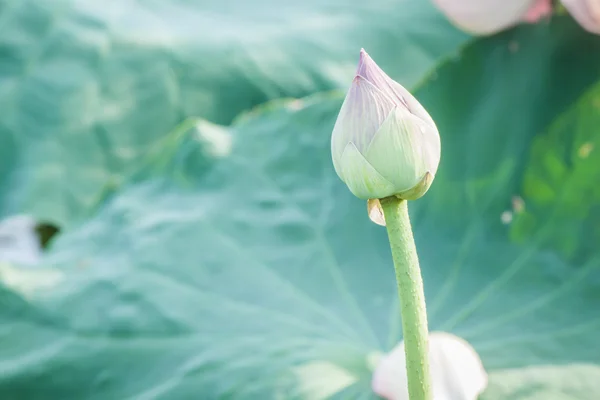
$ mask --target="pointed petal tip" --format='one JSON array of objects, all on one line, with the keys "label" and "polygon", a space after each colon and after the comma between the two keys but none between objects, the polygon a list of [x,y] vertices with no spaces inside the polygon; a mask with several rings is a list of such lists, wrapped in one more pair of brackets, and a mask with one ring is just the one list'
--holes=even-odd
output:
[{"label": "pointed petal tip", "polygon": [[359,61],[359,65],[361,65],[366,62],[372,61],[371,57],[369,55],[365,50],[364,48],[361,48],[360,53]]},{"label": "pointed petal tip", "polygon": [[367,62],[368,63],[373,61],[363,47],[360,51],[359,61],[356,73],[356,75],[360,75],[360,74],[364,73]]}]

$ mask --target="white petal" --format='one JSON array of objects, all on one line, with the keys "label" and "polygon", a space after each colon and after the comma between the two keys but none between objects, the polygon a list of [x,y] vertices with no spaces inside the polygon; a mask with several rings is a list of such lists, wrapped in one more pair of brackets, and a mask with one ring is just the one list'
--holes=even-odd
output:
[{"label": "white petal", "polygon": [[409,190],[419,183],[428,171],[433,176],[436,172],[440,161],[441,149],[440,139],[436,128],[426,123],[403,108],[397,107],[390,114],[374,137],[369,147],[365,153],[365,158],[381,175],[394,184],[395,194]]},{"label": "white petal", "polygon": [[361,77],[356,77],[344,101],[334,127],[331,141],[333,162],[337,173],[341,178],[341,172],[339,163],[343,152],[349,142],[353,142],[359,150],[366,148],[374,135],[394,107],[394,105],[383,93],[370,83]]},{"label": "white petal", "polygon": [[33,218],[25,215],[16,215],[0,221],[0,262],[8,262],[17,264],[28,265],[36,264],[41,259],[41,247],[35,229],[36,224]]},{"label": "white petal", "polygon": [[446,15],[452,22],[464,30],[471,33],[484,35],[498,32],[518,23],[527,12],[535,0],[434,0],[434,2]]},{"label": "white petal", "polygon": [[394,186],[377,172],[367,161],[351,141],[344,150],[340,163],[342,170],[341,178],[356,197],[367,200],[371,198],[381,198],[391,196],[394,192]]},{"label": "white petal", "polygon": [[32,298],[37,295],[43,290],[49,290],[61,283],[64,279],[64,273],[58,269],[44,268],[18,267],[0,262],[0,282],[5,286],[27,298]]},{"label": "white petal", "polygon": [[[479,394],[483,392],[488,383],[487,374],[477,353],[466,341],[452,334],[441,332],[432,332],[429,336],[429,348],[430,370],[432,381],[433,400],[476,400]],[[400,343],[389,353],[381,359],[374,372],[372,383],[372,387],[375,393],[388,400],[409,400],[406,376],[406,362],[404,348],[404,344]]]},{"label": "white petal", "polygon": [[600,0],[562,0],[563,4],[571,14],[583,28],[592,33],[600,34]]}]

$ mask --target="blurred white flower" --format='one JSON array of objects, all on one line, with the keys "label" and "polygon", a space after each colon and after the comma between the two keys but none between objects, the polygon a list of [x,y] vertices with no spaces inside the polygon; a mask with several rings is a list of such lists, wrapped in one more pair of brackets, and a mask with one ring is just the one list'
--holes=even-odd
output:
[{"label": "blurred white flower", "polygon": [[583,28],[592,33],[600,34],[600,0],[562,0],[562,3],[569,12],[578,22]]},{"label": "blurred white flower", "polygon": [[41,269],[35,268],[24,268],[11,265],[6,263],[0,262],[0,282],[5,286],[11,289],[26,298],[31,298],[40,293],[44,289],[51,289],[63,281],[64,277],[64,273],[56,269],[48,268]]},{"label": "blurred white flower", "polygon": [[435,123],[418,101],[403,87],[388,76],[369,56],[365,51],[361,50],[359,63],[355,78],[342,106],[332,133],[331,143],[333,163],[337,174],[354,195],[362,199],[377,199],[395,195],[408,201],[421,197],[428,189],[437,170],[440,159],[440,139]]},{"label": "blurred white flower", "polygon": [[469,33],[481,35],[489,35],[503,30],[517,24],[522,21],[535,22],[541,18],[550,14],[552,10],[551,5],[551,0],[434,0],[434,2],[443,13],[456,25]]},{"label": "blurred white flower", "polygon": [[41,247],[35,230],[36,224],[33,218],[25,215],[16,215],[0,221],[0,262],[12,263],[24,265],[31,265],[37,263],[41,257]]},{"label": "blurred white flower", "polygon": [[[454,335],[443,332],[431,332],[429,336],[429,350],[430,368],[433,400],[476,400],[487,386],[488,380],[487,374],[478,355],[469,343]],[[372,381],[373,392],[388,400],[409,400],[404,345],[402,341],[389,353],[382,357],[375,369]]]}]

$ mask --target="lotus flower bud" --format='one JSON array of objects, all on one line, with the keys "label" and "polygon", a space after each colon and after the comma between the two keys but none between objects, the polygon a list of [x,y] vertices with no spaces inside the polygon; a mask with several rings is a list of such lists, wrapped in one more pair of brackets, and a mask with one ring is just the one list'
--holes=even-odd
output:
[{"label": "lotus flower bud", "polygon": [[433,0],[438,7],[455,25],[468,32],[475,34],[486,35],[495,33],[503,30],[518,23],[525,18],[531,8],[537,8],[542,5],[546,4],[550,7],[549,0]]},{"label": "lotus flower bud", "polygon": [[561,0],[564,6],[583,28],[592,33],[600,34],[600,0]]},{"label": "lotus flower bud", "polygon": [[365,51],[361,50],[357,72],[343,104],[334,127],[331,140],[333,164],[336,172],[354,195],[362,199],[378,199],[395,195],[408,201],[421,197],[428,189],[437,170],[440,158],[440,138],[434,121],[416,99],[404,88],[393,80],[380,69]]}]

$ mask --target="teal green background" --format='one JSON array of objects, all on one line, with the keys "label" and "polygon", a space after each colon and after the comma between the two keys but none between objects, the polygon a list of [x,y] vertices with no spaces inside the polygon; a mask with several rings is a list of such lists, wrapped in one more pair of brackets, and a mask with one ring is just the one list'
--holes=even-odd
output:
[{"label": "teal green background", "polygon": [[452,27],[430,4],[418,0],[361,2],[315,1],[289,4],[265,0],[251,3],[218,1],[92,2],[3,0],[0,9],[0,216],[24,213],[60,228],[39,266],[29,269],[26,282],[13,282],[2,272],[0,346],[0,397],[4,399],[315,399],[316,391],[296,371],[324,361],[347,371],[354,380],[332,398],[371,399],[369,356],[390,349],[402,338],[393,270],[385,230],[369,221],[364,202],[354,198],[333,171],[329,146],[331,131],[362,47],[395,79],[410,89],[437,122],[442,142],[442,163],[429,193],[409,206],[422,267],[431,329],[448,331],[467,339],[480,354],[491,381],[482,399],[597,399],[600,394],[600,193],[597,185],[600,174],[600,39],[585,32],[567,16],[518,27],[488,38],[471,38]]}]

